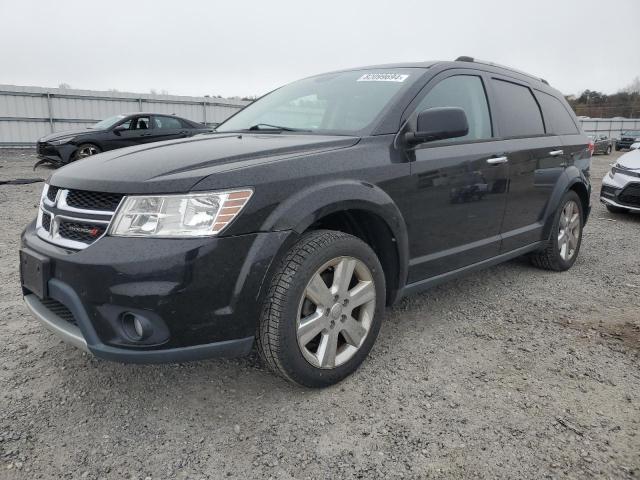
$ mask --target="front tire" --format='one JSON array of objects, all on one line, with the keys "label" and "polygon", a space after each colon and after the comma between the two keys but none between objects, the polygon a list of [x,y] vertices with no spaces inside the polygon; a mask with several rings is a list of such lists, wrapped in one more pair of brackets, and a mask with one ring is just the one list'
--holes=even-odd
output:
[{"label": "front tire", "polygon": [[607,148],[606,153],[606,155],[610,155],[612,152],[612,148],[610,144]]},{"label": "front tire", "polygon": [[582,202],[576,192],[569,190],[563,197],[559,207],[555,214],[551,235],[543,250],[533,253],[530,258],[533,265],[539,268],[556,271],[566,271],[575,263],[581,245],[584,217]]},{"label": "front tire", "polygon": [[74,161],[91,156],[92,156],[101,152],[100,148],[97,145],[89,143],[83,143],[85,144],[80,144],[74,153],[73,152],[72,161]]},{"label": "front tire", "polygon": [[257,334],[258,351],[271,370],[292,382],[312,388],[324,387],[337,383],[355,371],[365,359],[374,344],[380,328],[385,302],[385,279],[378,257],[368,245],[356,237],[338,231],[318,230],[304,235],[287,253],[274,275],[264,306]]}]

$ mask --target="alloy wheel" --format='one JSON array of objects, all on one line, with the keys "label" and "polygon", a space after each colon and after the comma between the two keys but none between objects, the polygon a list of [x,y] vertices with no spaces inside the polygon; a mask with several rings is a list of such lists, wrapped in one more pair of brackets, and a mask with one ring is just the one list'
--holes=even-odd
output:
[{"label": "alloy wheel", "polygon": [[376,295],[373,277],[367,266],[361,261],[353,257],[343,256],[328,261],[315,272],[306,286],[298,308],[297,325],[297,336],[298,344],[305,359],[315,367],[329,369],[340,366],[353,357],[363,344],[370,330],[376,305]]},{"label": "alloy wheel", "polygon": [[84,145],[86,146],[81,146],[78,150],[76,156],[78,158],[83,158],[94,155],[98,153],[99,153],[97,148],[95,146],[91,145]]},{"label": "alloy wheel", "polygon": [[580,209],[575,201],[569,200],[565,205],[561,213],[559,221],[558,241],[558,245],[560,256],[564,261],[568,261],[572,259],[576,252],[580,236],[581,226]]}]

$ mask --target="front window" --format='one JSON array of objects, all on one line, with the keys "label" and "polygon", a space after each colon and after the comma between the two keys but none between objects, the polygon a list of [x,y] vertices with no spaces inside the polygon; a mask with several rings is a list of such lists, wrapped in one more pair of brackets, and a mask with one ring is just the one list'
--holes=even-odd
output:
[{"label": "front window", "polygon": [[121,120],[126,117],[123,115],[116,115],[103,120],[93,125],[92,129],[107,129],[111,127]]},{"label": "front window", "polygon": [[623,136],[638,137],[640,137],[640,131],[636,130],[634,131],[627,131],[622,133]]},{"label": "front window", "polygon": [[321,75],[301,80],[282,87],[256,101],[222,124],[216,130],[220,132],[254,130],[296,130],[320,133],[353,134],[370,127],[397,96],[420,77],[423,70],[414,68],[392,68],[341,72]]}]

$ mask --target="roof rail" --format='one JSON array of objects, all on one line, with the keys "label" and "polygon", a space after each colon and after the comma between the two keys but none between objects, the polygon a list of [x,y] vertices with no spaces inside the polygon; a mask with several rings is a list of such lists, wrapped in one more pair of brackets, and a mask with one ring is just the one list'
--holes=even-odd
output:
[{"label": "roof rail", "polygon": [[509,67],[492,62],[485,61],[479,60],[469,56],[460,56],[455,59],[455,61],[469,62],[481,64],[485,65],[492,66],[504,69],[538,80],[547,85],[550,85],[544,78],[538,77],[522,71]]}]

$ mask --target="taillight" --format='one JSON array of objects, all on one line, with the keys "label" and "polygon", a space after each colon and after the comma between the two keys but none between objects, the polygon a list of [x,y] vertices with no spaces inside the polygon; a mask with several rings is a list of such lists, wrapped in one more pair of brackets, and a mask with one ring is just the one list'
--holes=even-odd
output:
[{"label": "taillight", "polygon": [[590,141],[588,146],[588,150],[591,156],[592,154],[593,156],[595,146],[594,143],[595,142]]}]

